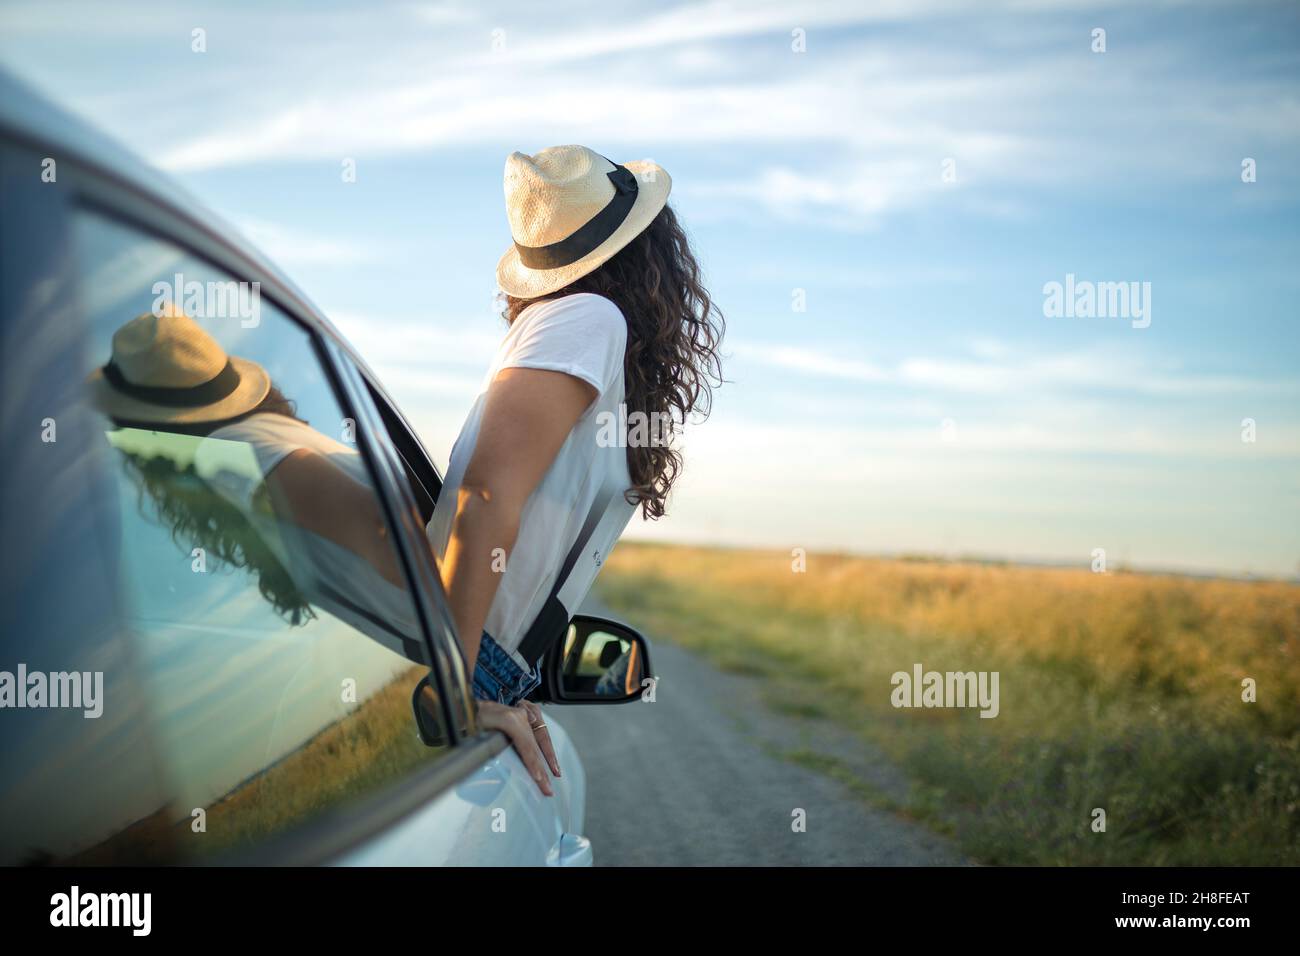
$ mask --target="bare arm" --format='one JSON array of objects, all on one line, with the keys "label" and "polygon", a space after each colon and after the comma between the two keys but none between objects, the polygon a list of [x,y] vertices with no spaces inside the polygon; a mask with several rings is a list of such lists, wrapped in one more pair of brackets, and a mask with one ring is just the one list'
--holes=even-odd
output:
[{"label": "bare arm", "polygon": [[387,533],[387,528],[372,489],[360,484],[326,456],[304,448],[287,455],[267,476],[266,481],[277,513],[287,517],[295,524],[351,551],[367,561],[389,582],[405,590],[406,584]]},{"label": "bare arm", "polygon": [[596,390],[587,382],[561,372],[524,368],[503,369],[489,386],[477,441],[458,491],[457,508],[440,572],[466,661],[473,669],[486,619],[501,578],[493,569],[493,551],[502,549],[508,561],[518,535],[523,507],[558,453],[573,426],[596,397]]}]

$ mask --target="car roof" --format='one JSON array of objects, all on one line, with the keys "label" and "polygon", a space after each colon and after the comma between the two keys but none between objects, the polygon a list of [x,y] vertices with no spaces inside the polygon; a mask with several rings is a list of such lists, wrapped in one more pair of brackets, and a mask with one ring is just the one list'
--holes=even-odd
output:
[{"label": "car roof", "polygon": [[304,292],[268,258],[242,236],[238,229],[212,211],[171,178],[95,127],[64,110],[9,73],[0,68],[0,139],[15,140],[54,156],[65,157],[164,208],[250,264],[255,275],[239,278],[258,278],[264,285],[276,287],[282,297],[292,300],[297,318],[339,343],[395,409],[396,407],[366,363]]}]

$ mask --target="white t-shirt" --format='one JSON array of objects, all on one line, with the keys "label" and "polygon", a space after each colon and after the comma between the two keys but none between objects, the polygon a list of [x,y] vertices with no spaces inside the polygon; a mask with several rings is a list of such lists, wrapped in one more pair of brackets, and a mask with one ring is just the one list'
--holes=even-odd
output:
[{"label": "white t-shirt", "polygon": [[[479,394],[453,448],[441,493],[427,530],[431,545],[440,562],[445,556],[464,472],[476,445],[488,388],[500,370],[515,367],[560,371],[590,383],[599,394],[572,429],[553,462],[523,508],[519,533],[486,619],[485,630],[522,665],[531,666],[515,651],[549,596],[560,571],[584,527],[601,522],[566,582],[565,594],[580,597],[589,590],[601,565],[636,509],[623,496],[631,484],[627,463],[625,415],[619,413],[625,399],[623,366],[627,335],[626,321],[617,306],[607,298],[588,292],[532,304],[521,312],[509,330],[482,383]],[[567,609],[576,610],[576,599]]]}]

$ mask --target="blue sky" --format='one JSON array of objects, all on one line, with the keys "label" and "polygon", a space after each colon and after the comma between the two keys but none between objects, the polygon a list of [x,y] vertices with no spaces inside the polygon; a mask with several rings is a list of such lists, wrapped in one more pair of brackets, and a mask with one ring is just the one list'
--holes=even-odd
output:
[{"label": "blue sky", "polygon": [[[1096,547],[1115,565],[1294,576],[1300,568],[1300,235],[1300,7],[1281,3],[916,3],[545,4],[133,3],[6,3],[0,6],[0,59],[12,70],[169,172],[278,260],[369,358],[443,463],[503,326],[493,310],[493,266],[509,240],[500,193],[506,153],[580,141],[616,159],[654,158],[674,175],[674,204],[688,225],[728,324],[726,378],[711,420],[686,432],[687,467],[668,520],[631,526],[630,536],[723,543],[1050,560],[1089,566]],[[1139,329],[1126,319],[1045,318],[1043,285],[1070,275],[1096,282],[1151,282],[1151,326]],[[1245,157],[1256,160],[1257,182],[1241,182]],[[206,53],[191,51],[193,29],[206,30]],[[1106,30],[1106,52],[1092,52],[1094,28]],[[343,160],[356,160],[357,182],[342,180]],[[1241,441],[1245,418],[1256,421],[1256,442]],[[806,52],[792,51],[793,30],[804,30]]]}]

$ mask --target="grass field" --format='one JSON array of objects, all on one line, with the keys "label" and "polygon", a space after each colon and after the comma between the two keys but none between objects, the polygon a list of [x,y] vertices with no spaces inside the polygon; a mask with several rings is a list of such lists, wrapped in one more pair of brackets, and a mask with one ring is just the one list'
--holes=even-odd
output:
[{"label": "grass field", "polygon": [[298,749],[207,807],[207,832],[194,836],[187,825],[181,832],[186,852],[201,856],[251,846],[328,810],[379,791],[383,786],[447,753],[445,748],[427,748],[416,736],[411,709],[411,693],[428,668],[412,666],[343,718],[324,728]]},{"label": "grass field", "polygon": [[241,849],[249,849],[320,814],[381,790],[384,786],[445,755],[448,749],[427,747],[417,739],[412,720],[411,693],[428,668],[413,666],[398,675],[342,718],[321,729],[303,745],[206,806],[206,830],[195,834],[189,808],[166,805],[91,847],[59,861],[49,855],[33,856],[33,862],[86,866],[172,865],[179,859],[205,859]]},{"label": "grass field", "polygon": [[[990,864],[1300,864],[1300,585],[1128,573],[808,555],[804,572],[794,572],[791,553],[655,546],[623,542],[608,562],[597,585],[602,598],[632,624],[700,652],[724,669],[759,676],[770,705],[797,717],[830,719],[855,729],[897,761],[914,781],[912,796],[901,811],[953,836],[972,858]],[[892,675],[920,664],[928,671],[998,671],[1000,678],[1000,713],[982,720],[975,709],[899,709],[891,705]],[[846,773],[833,757],[812,752],[789,756],[833,774]],[[1243,701],[1245,679],[1255,681],[1257,700]],[[1105,832],[1094,832],[1095,810],[1105,810]],[[845,780],[870,800],[865,781]]]}]

